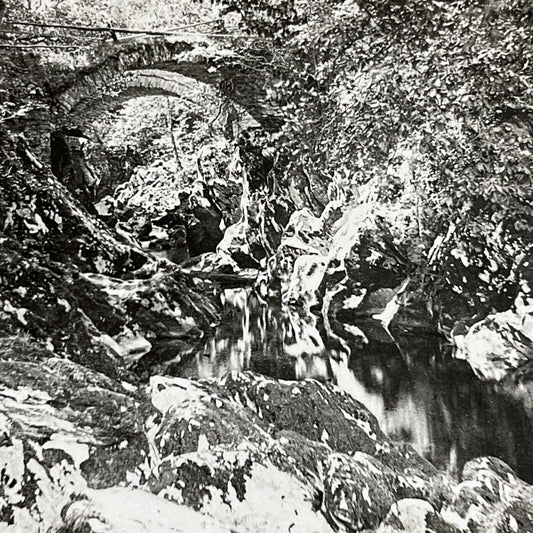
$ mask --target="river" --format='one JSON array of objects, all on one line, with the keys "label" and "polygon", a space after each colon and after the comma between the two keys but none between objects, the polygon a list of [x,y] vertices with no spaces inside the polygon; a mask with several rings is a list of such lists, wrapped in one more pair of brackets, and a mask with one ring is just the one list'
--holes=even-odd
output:
[{"label": "river", "polygon": [[[196,346],[173,341],[140,360],[138,368],[147,373],[160,372],[190,378],[220,377],[232,371],[250,370],[279,379],[298,380],[309,378],[333,382],[367,407],[377,418],[383,431],[393,439],[410,443],[420,453],[438,467],[455,476],[459,474],[465,462],[477,456],[492,455],[506,461],[525,481],[533,482],[533,413],[527,411],[520,402],[501,393],[496,385],[478,380],[466,362],[451,357],[449,348],[437,337],[413,337],[398,344],[392,337],[375,325],[367,343],[350,346],[351,353],[325,343],[313,317],[301,317],[296,312],[273,305],[265,305],[246,289],[225,290],[223,318],[213,335]],[[156,360],[159,366],[151,368]]]}]

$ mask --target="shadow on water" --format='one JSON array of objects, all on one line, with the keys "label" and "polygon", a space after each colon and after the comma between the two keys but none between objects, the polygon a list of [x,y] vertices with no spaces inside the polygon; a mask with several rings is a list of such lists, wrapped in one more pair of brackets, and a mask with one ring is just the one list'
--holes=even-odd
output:
[{"label": "shadow on water", "polygon": [[527,412],[521,403],[498,392],[494,385],[478,380],[465,362],[453,359],[440,344],[438,338],[410,338],[409,342],[401,342],[401,349],[386,335],[369,335],[369,343],[353,349],[350,357],[335,349],[326,347],[312,317],[301,317],[292,311],[275,306],[262,306],[254,296],[242,289],[225,292],[224,318],[212,337],[199,346],[169,343],[139,362],[139,370],[193,378],[202,377],[220,377],[232,371],[250,370],[276,378],[294,380],[313,378],[325,381],[331,380],[367,407],[377,418],[383,431],[393,439],[411,443],[418,451],[437,466],[456,476],[468,459],[483,455],[491,455],[503,459],[525,480],[533,483],[533,413]]}]

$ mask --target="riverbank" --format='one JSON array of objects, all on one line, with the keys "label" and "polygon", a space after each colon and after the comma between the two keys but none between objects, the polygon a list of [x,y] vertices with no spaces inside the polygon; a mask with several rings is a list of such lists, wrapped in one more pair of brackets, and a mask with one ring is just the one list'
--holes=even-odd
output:
[{"label": "riverbank", "polygon": [[184,527],[192,531],[332,531],[348,525],[351,531],[425,531],[428,524],[436,530],[453,532],[475,527],[477,531],[530,531],[533,521],[530,503],[533,489],[515,477],[511,470],[498,459],[480,458],[465,464],[460,483],[438,471],[407,445],[394,444],[381,431],[375,418],[358,402],[331,385],[313,381],[295,382],[274,380],[251,373],[233,374],[214,382],[154,376],[147,388],[118,383],[75,363],[34,352],[19,340],[3,351],[1,380],[2,460],[4,487],[1,516],[6,531],[97,531],[122,532],[177,531]]}]

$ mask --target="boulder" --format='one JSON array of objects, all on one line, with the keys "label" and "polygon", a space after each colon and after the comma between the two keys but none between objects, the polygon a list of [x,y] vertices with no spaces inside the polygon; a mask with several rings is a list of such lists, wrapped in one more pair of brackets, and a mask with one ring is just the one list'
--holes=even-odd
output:
[{"label": "boulder", "polygon": [[462,530],[447,522],[443,518],[427,501],[413,498],[406,498],[396,502],[391,506],[390,510],[385,519],[380,525],[375,533],[398,533],[402,532],[419,533],[430,533],[437,531],[440,533],[458,533]]},{"label": "boulder", "polygon": [[532,315],[528,313],[521,316],[515,311],[509,310],[505,312],[493,314],[475,324],[463,335],[457,334],[454,339],[458,347],[455,353],[456,357],[467,360],[477,374],[484,379],[500,381],[508,377],[518,369],[522,372],[533,365],[533,336],[531,330]]},{"label": "boulder", "polygon": [[310,380],[302,382],[278,381],[250,373],[230,375],[220,380],[192,380],[154,376],[148,386],[136,386],[104,376],[77,363],[58,359],[27,339],[17,338],[0,353],[0,527],[5,531],[95,532],[166,531],[270,531],[333,532],[339,528],[351,531],[465,531],[466,525],[476,531],[530,531],[533,526],[530,486],[517,479],[509,467],[490,457],[466,464],[461,484],[439,472],[407,446],[394,445],[380,430],[374,417],[359,403],[331,385]]},{"label": "boulder", "polygon": [[475,531],[492,531],[529,532],[533,531],[533,490],[531,486],[519,479],[509,467],[499,459],[491,457],[484,457],[474,459],[465,464],[462,474],[462,482],[453,489],[453,497],[449,505],[443,509],[442,515],[447,517],[461,529],[476,527]]}]

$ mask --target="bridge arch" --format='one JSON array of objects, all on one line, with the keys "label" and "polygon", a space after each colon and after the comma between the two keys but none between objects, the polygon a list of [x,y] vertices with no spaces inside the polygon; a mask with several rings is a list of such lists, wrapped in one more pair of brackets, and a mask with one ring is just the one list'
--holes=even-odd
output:
[{"label": "bridge arch", "polygon": [[[91,52],[83,67],[74,69],[60,78],[56,77],[50,85],[52,97],[52,108],[49,132],[47,136],[47,160],[56,168],[66,163],[66,169],[70,168],[69,153],[65,157],[57,147],[66,146],[58,136],[62,131],[77,132],[87,137],[98,138],[92,131],[93,126],[103,114],[117,109],[128,100],[141,96],[162,95],[187,99],[190,94],[197,98],[202,86],[214,97],[220,99],[220,105],[236,106],[240,119],[238,127],[239,131],[251,127],[272,131],[278,129],[282,122],[280,111],[268,103],[266,85],[271,75],[267,70],[253,66],[245,68],[240,58],[235,52],[214,45],[212,40],[202,36],[151,37],[144,36],[103,44]],[[83,167],[83,174],[87,170],[79,151],[73,150],[74,158],[82,161],[73,165]],[[59,154],[59,161],[51,160]]]},{"label": "bridge arch", "polygon": [[84,67],[76,70],[52,87],[54,114],[54,125],[59,126],[85,116],[90,103],[95,110],[99,107],[98,100],[106,107],[111,99],[132,97],[140,91],[145,94],[164,94],[181,97],[192,87],[191,80],[219,89],[220,94],[246,110],[260,126],[269,131],[277,130],[282,122],[281,112],[267,101],[266,84],[270,73],[263,69],[244,68],[236,55],[230,51],[213,48],[211,42],[202,37],[143,37],[106,44],[97,49]]}]

